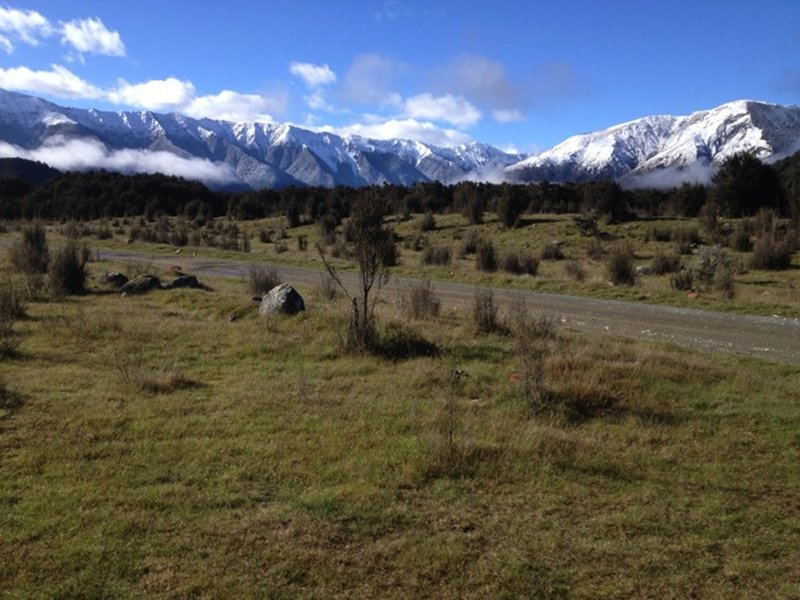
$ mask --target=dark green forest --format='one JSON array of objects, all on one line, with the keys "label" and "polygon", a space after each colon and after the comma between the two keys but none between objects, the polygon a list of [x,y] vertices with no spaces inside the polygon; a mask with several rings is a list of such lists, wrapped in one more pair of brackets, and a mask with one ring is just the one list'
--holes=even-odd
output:
[{"label": "dark green forest", "polygon": [[770,208],[797,224],[800,219],[800,152],[771,166],[745,153],[732,156],[721,166],[710,186],[687,184],[668,190],[627,190],[611,180],[579,183],[496,184],[468,182],[446,185],[436,182],[415,184],[409,187],[390,185],[356,188],[289,187],[278,191],[228,192],[212,191],[199,182],[161,175],[124,175],[102,171],[60,173],[43,164],[19,159],[3,159],[0,163],[0,219],[90,220],[109,217],[142,216],[150,220],[169,215],[201,220],[224,216],[245,220],[285,214],[291,226],[309,222],[327,221],[335,224],[349,215],[353,202],[366,198],[382,203],[391,214],[402,216],[414,213],[462,213],[472,222],[479,222],[486,211],[495,212],[507,227],[520,226],[522,213],[575,213],[592,214],[611,222],[662,216],[695,217],[704,209],[725,217],[752,216],[762,208]]}]

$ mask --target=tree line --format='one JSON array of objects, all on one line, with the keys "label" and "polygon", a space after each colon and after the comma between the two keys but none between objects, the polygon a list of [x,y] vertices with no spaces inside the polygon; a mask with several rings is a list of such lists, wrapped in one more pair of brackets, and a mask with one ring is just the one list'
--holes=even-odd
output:
[{"label": "tree line", "polygon": [[797,223],[800,218],[800,153],[773,165],[767,165],[751,155],[743,153],[732,156],[721,166],[710,186],[687,184],[668,190],[643,189],[639,190],[624,189],[613,180],[573,183],[497,184],[467,181],[447,186],[438,182],[418,183],[411,186],[386,185],[357,188],[290,187],[279,190],[240,192],[213,191],[198,182],[156,174],[123,175],[104,171],[74,172],[59,174],[37,183],[11,173],[0,174],[0,219],[94,220],[99,218],[137,216],[156,219],[162,216],[183,216],[189,219],[205,220],[222,216],[245,220],[281,215],[286,215],[290,226],[315,222],[334,226],[350,214],[353,205],[364,200],[381,203],[387,213],[402,216],[414,213],[462,213],[472,222],[479,222],[486,211],[496,213],[507,227],[522,226],[525,213],[590,213],[614,223],[641,217],[672,216],[696,217],[706,206],[727,217],[751,216],[764,207]]}]

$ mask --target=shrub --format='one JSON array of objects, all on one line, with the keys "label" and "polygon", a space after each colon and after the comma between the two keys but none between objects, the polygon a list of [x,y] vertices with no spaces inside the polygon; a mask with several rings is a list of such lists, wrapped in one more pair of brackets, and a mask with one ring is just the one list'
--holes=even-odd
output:
[{"label": "shrub", "polygon": [[673,227],[671,235],[671,240],[674,245],[676,253],[683,255],[691,254],[693,246],[698,246],[701,242],[698,228],[693,226],[686,226],[684,227]]},{"label": "shrub", "polygon": [[13,330],[13,323],[25,316],[25,306],[21,296],[15,289],[9,278],[0,288],[0,357],[6,357],[15,355],[19,342]]},{"label": "shrub", "polygon": [[504,254],[501,258],[499,266],[501,270],[518,275],[526,275],[535,276],[538,270],[539,264],[539,260],[528,252],[515,252],[511,251]]},{"label": "shrub", "polygon": [[476,258],[476,266],[478,270],[486,272],[494,272],[497,268],[497,261],[494,247],[491,241],[480,238],[477,245]]},{"label": "shrub", "polygon": [[68,240],[64,246],[56,253],[48,272],[48,282],[52,294],[57,297],[68,295],[83,294],[86,290],[85,286],[88,273],[82,249],[75,240]]},{"label": "shrub", "polygon": [[542,260],[560,260],[564,258],[564,255],[561,248],[561,244],[556,241],[551,242],[542,249],[540,256]]},{"label": "shrub", "polygon": [[462,257],[476,253],[477,251],[480,239],[481,239],[477,232],[471,230],[463,241],[461,246],[459,250],[459,256]]},{"label": "shrub", "polygon": [[433,289],[430,281],[416,282],[406,287],[401,296],[401,305],[411,318],[420,320],[432,318],[438,316],[440,309],[440,300]]},{"label": "shrub", "polygon": [[593,238],[589,243],[586,251],[589,258],[599,261],[603,258],[605,254],[605,250],[602,244],[598,238]]},{"label": "shrub", "polygon": [[447,247],[437,247],[427,246],[423,252],[422,261],[424,265],[438,265],[443,266],[451,264],[452,256],[451,249]]},{"label": "shrub", "polygon": [[758,238],[753,247],[753,253],[750,259],[749,264],[750,268],[768,270],[782,270],[787,269],[791,266],[792,256],[792,252],[789,243],[785,240],[778,241],[773,234],[767,234]]},{"label": "shrub", "polygon": [[306,235],[297,235],[297,247],[299,251],[306,252],[308,247],[308,241]]},{"label": "shrub", "polygon": [[318,297],[327,301],[333,301],[341,295],[339,288],[334,278],[326,270],[320,273],[320,278],[315,287],[315,291]]},{"label": "shrub", "polygon": [[388,360],[402,360],[422,356],[436,356],[438,352],[437,345],[425,339],[422,335],[406,326],[395,323],[389,323],[381,335],[378,342],[377,353]]},{"label": "shrub", "polygon": [[635,282],[634,253],[632,248],[627,244],[617,244],[611,251],[607,259],[606,264],[609,276],[613,285],[633,285]]},{"label": "shrub", "polygon": [[653,257],[652,267],[655,273],[659,275],[670,273],[675,273],[681,270],[682,264],[680,257],[676,255],[669,255],[659,252]]},{"label": "shrub", "polygon": [[648,242],[654,241],[659,242],[666,242],[670,241],[673,234],[671,226],[651,226],[647,231],[645,235],[645,241]]},{"label": "shrub", "polygon": [[734,281],[734,275],[736,268],[734,261],[720,245],[703,247],[698,255],[694,269],[695,274],[700,281],[720,292],[726,298],[731,299],[735,296]]},{"label": "shrub", "polygon": [[547,396],[545,385],[545,361],[550,349],[549,342],[557,337],[555,325],[551,319],[544,317],[534,318],[530,316],[523,302],[519,302],[512,308],[511,331],[514,338],[514,349],[517,360],[519,372],[519,379],[523,400],[531,416],[545,407]]},{"label": "shrub", "polygon": [[682,269],[682,270],[672,275],[670,279],[671,288],[681,291],[689,291],[693,289],[694,279],[693,272],[688,269]]},{"label": "shrub", "polygon": [[503,328],[498,319],[498,310],[494,300],[494,295],[491,289],[477,289],[474,295],[472,317],[473,315],[473,324],[476,330],[479,334],[484,334],[496,332],[502,332]]},{"label": "shrub", "polygon": [[249,290],[252,296],[261,296],[282,283],[275,267],[253,266],[249,270]]},{"label": "shrub", "polygon": [[419,230],[424,232],[436,230],[436,225],[435,218],[432,211],[427,211],[421,218],[418,225]]},{"label": "shrub", "polygon": [[273,231],[266,229],[261,229],[259,232],[259,239],[261,243],[271,243],[272,239]]},{"label": "shrub", "polygon": [[568,276],[572,279],[576,281],[583,281],[586,275],[585,271],[583,267],[579,261],[574,259],[570,259],[565,264],[565,271]]},{"label": "shrub", "polygon": [[10,261],[13,269],[25,276],[30,298],[37,298],[43,287],[44,282],[43,275],[48,271],[49,253],[45,229],[41,223],[35,223],[22,229],[22,237],[13,244],[10,250]]},{"label": "shrub", "polygon": [[744,226],[739,226],[731,237],[729,245],[731,249],[740,252],[750,252],[753,248],[753,244],[750,235]]}]

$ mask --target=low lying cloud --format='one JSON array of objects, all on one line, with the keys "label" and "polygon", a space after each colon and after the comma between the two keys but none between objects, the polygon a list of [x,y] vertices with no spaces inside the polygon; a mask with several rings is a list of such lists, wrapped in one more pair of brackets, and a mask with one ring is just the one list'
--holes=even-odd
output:
[{"label": "low lying cloud", "polygon": [[339,128],[326,128],[338,134],[353,134],[369,138],[382,140],[391,139],[405,139],[419,141],[438,146],[449,147],[469,143],[474,140],[462,131],[442,128],[430,122],[420,121],[408,118],[406,119],[391,119],[379,122],[353,124]]},{"label": "low lying cloud", "polygon": [[79,99],[99,99],[107,96],[104,91],[82,79],[61,65],[52,65],[50,71],[32,70],[27,67],[20,67],[5,69],[0,68],[0,88],[50,95],[64,98]]},{"label": "low lying cloud", "polygon": [[160,173],[198,180],[211,185],[224,185],[240,181],[233,169],[228,165],[197,158],[184,158],[168,152],[130,149],[110,150],[98,140],[88,139],[67,140],[62,138],[54,138],[45,145],[33,150],[28,150],[0,141],[0,157],[18,157],[43,162],[58,169],[67,171],[76,170],[104,169],[128,174],[139,173]]},{"label": "low lying cloud", "polygon": [[447,122],[460,127],[467,127],[473,125],[483,117],[478,109],[462,96],[456,96],[449,94],[435,96],[429,93],[424,93],[404,100],[404,111],[406,116],[413,119],[428,119]]},{"label": "low lying cloud", "polygon": [[709,185],[719,166],[697,164],[683,167],[664,168],[647,173],[626,175],[620,182],[626,189],[672,189],[685,183]]}]

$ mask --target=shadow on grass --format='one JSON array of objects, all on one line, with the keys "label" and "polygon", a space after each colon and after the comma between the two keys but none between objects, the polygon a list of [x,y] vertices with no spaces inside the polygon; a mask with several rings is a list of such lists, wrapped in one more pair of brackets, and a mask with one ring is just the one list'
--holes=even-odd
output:
[{"label": "shadow on grass", "polygon": [[426,339],[420,334],[412,329],[399,324],[390,324],[380,336],[375,348],[375,353],[383,358],[393,361],[406,360],[419,357],[434,357],[439,355],[439,350],[436,344]]}]

